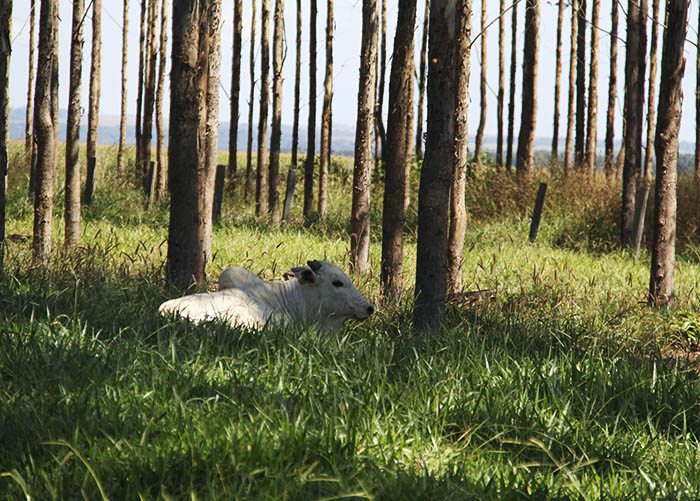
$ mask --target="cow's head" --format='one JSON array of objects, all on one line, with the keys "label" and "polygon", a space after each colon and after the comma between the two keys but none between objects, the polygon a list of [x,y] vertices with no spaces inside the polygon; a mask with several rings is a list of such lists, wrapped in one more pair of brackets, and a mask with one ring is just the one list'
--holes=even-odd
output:
[{"label": "cow's head", "polygon": [[340,328],[345,320],[352,318],[358,320],[365,320],[374,312],[374,308],[356,288],[348,276],[336,265],[323,261],[307,261],[308,267],[301,267],[293,268],[292,271],[300,284],[310,292],[318,302],[319,321],[322,328]]}]

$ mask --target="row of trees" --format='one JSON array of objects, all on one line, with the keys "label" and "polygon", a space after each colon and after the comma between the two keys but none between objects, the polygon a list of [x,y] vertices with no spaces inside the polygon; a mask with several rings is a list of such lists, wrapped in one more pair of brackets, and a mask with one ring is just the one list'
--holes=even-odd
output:
[{"label": "row of trees", "polygon": [[[446,291],[458,291],[466,219],[464,201],[467,167],[467,113],[471,47],[481,38],[481,112],[475,152],[478,169],[486,106],[485,62],[487,57],[484,33],[489,27],[482,1],[480,33],[472,36],[472,0],[437,0],[427,3],[418,78],[418,103],[427,89],[427,128],[419,191],[415,321],[418,328],[437,326],[444,313]],[[351,265],[358,274],[369,269],[371,173],[377,157],[382,157],[385,173],[381,282],[388,296],[402,292],[403,229],[408,199],[408,179],[414,151],[422,155],[422,105],[414,118],[414,30],[417,0],[399,0],[397,25],[391,58],[387,128],[382,122],[386,35],[386,0],[362,0],[363,13],[351,216]],[[167,162],[171,203],[168,261],[168,278],[181,287],[204,280],[206,264],[211,256],[211,218],[218,130],[221,1],[184,0],[173,2],[169,149]],[[254,89],[251,85],[245,182],[240,183],[236,154],[240,96],[242,0],[235,0],[232,74],[229,179],[234,190],[242,186],[245,199],[255,190],[255,213],[279,222],[279,196],[284,7],[283,0],[274,0],[273,35],[270,39],[271,1],[261,0],[259,97],[257,171],[252,175],[252,136]],[[687,0],[667,0],[658,123],[656,127],[657,183],[657,222],[649,299],[662,304],[673,298],[673,229],[670,221],[675,219],[675,152],[680,111],[680,82],[683,72],[682,48],[687,27]],[[57,0],[41,0],[38,59],[33,104],[32,142],[36,144],[34,260],[45,265],[51,252],[51,211],[56,164],[57,122]],[[142,0],[138,97],[136,166],[151,201],[164,192],[166,174],[162,106],[168,16],[168,0]],[[630,246],[637,185],[651,179],[649,147],[644,172],[641,168],[647,8],[646,0],[628,1],[623,146],[616,162],[622,172],[622,245]],[[593,0],[587,103],[585,69],[587,16],[586,0],[572,0],[568,111],[563,169],[595,170],[599,1]],[[80,206],[77,138],[84,11],[84,0],[74,0],[66,158],[66,247],[77,246]],[[533,167],[539,34],[539,0],[526,0],[522,57],[521,116],[515,159],[516,172],[525,176]],[[497,167],[503,165],[503,138],[507,135],[505,167],[510,169],[514,131],[517,1],[507,7],[501,0],[499,22],[499,67]],[[317,212],[325,216],[331,135],[333,3],[327,0],[326,54]],[[304,169],[304,217],[312,212],[316,101],[316,0],[309,0],[309,82],[308,149]],[[605,172],[613,174],[612,149],[616,76],[618,9],[616,0],[611,8],[611,76],[609,80]],[[301,0],[297,0],[296,61],[292,169],[297,163],[302,16]],[[90,94],[99,102],[99,0],[92,0],[93,42]],[[513,22],[507,134],[503,129],[501,118],[505,110],[505,18],[511,8]],[[558,10],[554,129],[558,131],[561,64],[561,33],[566,5],[560,0]],[[122,133],[118,168],[124,169],[127,37],[128,0],[124,1]],[[149,173],[154,106],[158,133],[157,161]],[[652,139],[654,80],[650,78],[647,145]],[[656,68],[656,26],[653,22],[650,67]],[[88,142],[88,179],[94,168],[95,148]],[[251,39],[255,39],[257,0],[253,0]],[[552,161],[559,163],[557,132],[552,143]],[[91,103],[88,121],[91,129],[98,113]],[[250,74],[254,82],[254,49],[251,43]],[[653,0],[652,18],[658,18],[659,1]],[[272,126],[268,153],[268,119]]]}]

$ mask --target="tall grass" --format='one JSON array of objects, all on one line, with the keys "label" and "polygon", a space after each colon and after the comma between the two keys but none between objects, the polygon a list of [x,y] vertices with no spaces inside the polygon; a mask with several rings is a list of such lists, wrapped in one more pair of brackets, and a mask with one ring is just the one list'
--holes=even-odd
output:
[{"label": "tall grass", "polygon": [[[465,291],[491,290],[476,300],[467,295],[450,302],[443,330],[418,335],[410,326],[415,246],[413,221],[407,224],[406,277],[410,292],[396,304],[382,299],[377,283],[380,244],[376,230],[372,242],[373,272],[357,281],[363,293],[377,302],[378,312],[366,322],[349,324],[340,332],[322,335],[299,327],[250,332],[211,322],[200,326],[157,316],[158,304],[178,293],[165,284],[163,270],[167,249],[167,202],[146,211],[135,172],[122,179],[114,172],[115,156],[107,152],[93,206],[84,210],[82,248],[70,254],[60,250],[62,227],[57,196],[56,251],[49,270],[32,269],[29,242],[9,242],[6,272],[0,280],[0,493],[3,499],[156,499],[335,499],[339,498],[418,499],[695,499],[700,491],[700,385],[697,378],[698,276],[692,224],[682,222],[677,308],[654,312],[644,305],[649,256],[637,260],[616,249],[616,204],[619,190],[612,184],[542,173],[523,183],[491,169],[472,180],[468,201],[470,219],[463,266]],[[269,279],[312,257],[347,263],[350,160],[337,159],[331,186],[330,209],[326,220],[302,221],[298,195],[292,223],[275,226],[255,217],[240,195],[227,194],[221,223],[215,229],[211,276],[230,264],[243,265]],[[32,225],[18,159],[11,174],[8,234],[30,234]],[[541,232],[535,245],[527,242],[528,216],[538,181],[550,183]],[[378,225],[380,201],[374,202],[373,219]]]}]

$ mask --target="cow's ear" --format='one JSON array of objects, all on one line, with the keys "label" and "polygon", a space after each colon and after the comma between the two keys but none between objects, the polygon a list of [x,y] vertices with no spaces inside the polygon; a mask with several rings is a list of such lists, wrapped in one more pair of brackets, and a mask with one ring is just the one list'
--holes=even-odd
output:
[{"label": "cow's ear", "polygon": [[311,268],[305,267],[296,267],[291,270],[294,274],[294,275],[301,284],[311,284],[316,282],[316,275]]},{"label": "cow's ear", "polygon": [[322,266],[322,262],[315,260],[311,260],[313,261],[307,261],[308,266],[310,267],[312,271],[317,273],[321,268]]}]

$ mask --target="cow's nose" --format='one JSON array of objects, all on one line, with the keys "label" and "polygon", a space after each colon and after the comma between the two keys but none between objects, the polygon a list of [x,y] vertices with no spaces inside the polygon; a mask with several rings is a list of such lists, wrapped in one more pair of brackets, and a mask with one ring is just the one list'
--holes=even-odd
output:
[{"label": "cow's nose", "polygon": [[367,311],[369,315],[373,314],[374,313],[374,309],[373,305],[370,304],[367,308]]}]

